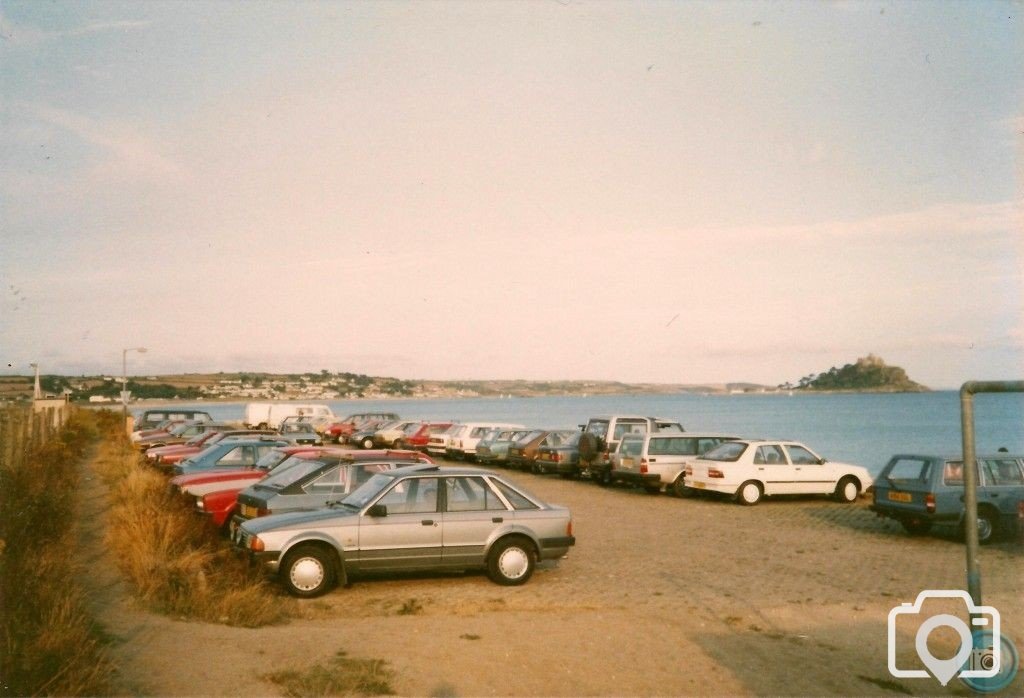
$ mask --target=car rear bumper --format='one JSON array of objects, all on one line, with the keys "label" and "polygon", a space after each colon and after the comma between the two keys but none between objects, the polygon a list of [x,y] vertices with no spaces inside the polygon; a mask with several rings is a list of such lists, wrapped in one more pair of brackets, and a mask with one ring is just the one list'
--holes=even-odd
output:
[{"label": "car rear bumper", "polygon": [[707,491],[731,495],[735,494],[740,484],[735,483],[715,482],[713,479],[703,480],[692,479],[687,475],[686,486],[699,491]]},{"label": "car rear bumper", "polygon": [[611,472],[612,479],[636,485],[646,486],[661,485],[661,480],[660,475],[656,473],[639,473],[634,471],[613,469]]},{"label": "car rear bumper", "polygon": [[570,547],[575,545],[575,536],[562,536],[564,537],[546,538],[539,539],[540,546],[539,559],[545,560],[563,558],[568,552]]}]

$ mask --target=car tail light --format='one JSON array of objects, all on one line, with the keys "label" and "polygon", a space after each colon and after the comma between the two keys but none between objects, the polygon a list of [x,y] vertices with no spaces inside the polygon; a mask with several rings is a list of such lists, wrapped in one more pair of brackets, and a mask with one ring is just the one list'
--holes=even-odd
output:
[{"label": "car tail light", "polygon": [[265,549],[265,545],[263,541],[257,536],[250,538],[249,546],[251,551],[258,552],[263,552]]},{"label": "car tail light", "polygon": [[562,457],[560,453],[556,452],[551,453],[551,460],[556,463],[561,461]]},{"label": "car tail light", "polygon": [[925,496],[925,504],[927,513],[935,513],[936,507],[935,497],[933,493],[927,493]]},{"label": "car tail light", "polygon": [[639,466],[639,471],[642,475],[648,473],[648,462],[646,458],[641,458]]},{"label": "car tail light", "polygon": [[574,527],[574,523],[572,519],[571,518],[567,524],[566,535],[569,536],[573,536]]},{"label": "car tail light", "polygon": [[272,510],[264,508],[258,508],[256,514],[257,518],[258,517],[266,516],[272,514]]},{"label": "car tail light", "polygon": [[685,475],[688,476],[692,476],[693,474],[693,468],[690,464],[685,467]]},{"label": "car tail light", "polygon": [[714,468],[708,468],[708,474],[707,472],[709,478],[724,478],[724,473],[720,469]]}]

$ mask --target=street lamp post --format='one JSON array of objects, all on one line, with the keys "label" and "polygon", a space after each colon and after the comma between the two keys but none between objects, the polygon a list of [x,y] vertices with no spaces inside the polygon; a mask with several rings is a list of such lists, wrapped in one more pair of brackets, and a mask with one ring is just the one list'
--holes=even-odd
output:
[{"label": "street lamp post", "polygon": [[34,386],[33,398],[37,400],[42,398],[42,394],[40,380],[39,367],[38,363],[29,363],[30,367],[34,369],[35,373]]},{"label": "street lamp post", "polygon": [[142,347],[135,347],[133,348],[124,348],[122,354],[122,388],[121,395],[123,410],[123,418],[125,423],[127,423],[127,409],[128,397],[127,386],[126,356],[129,351],[135,351],[139,353],[146,353],[148,348]]}]

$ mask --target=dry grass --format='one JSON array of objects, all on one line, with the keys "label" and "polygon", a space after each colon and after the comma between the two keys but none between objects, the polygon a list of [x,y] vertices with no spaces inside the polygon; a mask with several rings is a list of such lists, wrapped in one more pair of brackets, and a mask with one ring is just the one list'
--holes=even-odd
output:
[{"label": "dry grass", "polygon": [[24,442],[11,444],[16,457],[0,466],[0,625],[4,633],[1,695],[97,695],[109,690],[113,673],[103,636],[90,615],[84,592],[75,582],[82,576],[74,561],[77,542],[74,529],[76,493],[79,481],[77,464],[96,434],[96,414],[78,410],[57,437],[34,449]]},{"label": "dry grass", "polygon": [[166,477],[146,466],[123,437],[113,432],[102,445],[96,465],[111,489],[113,504],[109,516],[107,545],[114,553],[125,575],[138,594],[153,610],[174,616],[245,627],[257,627],[284,621],[295,615],[295,603],[265,581],[260,571],[250,568],[246,561],[235,556],[225,542],[218,539],[214,531],[185,506],[182,500],[169,494]]},{"label": "dry grass", "polygon": [[286,670],[267,675],[266,678],[281,688],[286,696],[300,697],[313,696],[362,696],[393,695],[394,691],[391,685],[392,673],[384,660],[349,658],[345,651],[339,651],[327,665],[315,665],[303,671]]}]

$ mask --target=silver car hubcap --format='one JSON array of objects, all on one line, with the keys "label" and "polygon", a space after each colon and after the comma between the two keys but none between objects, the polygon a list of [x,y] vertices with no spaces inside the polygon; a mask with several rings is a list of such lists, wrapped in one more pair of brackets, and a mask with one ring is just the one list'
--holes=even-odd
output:
[{"label": "silver car hubcap", "polygon": [[757,485],[749,484],[743,488],[743,498],[745,502],[752,503],[758,500],[759,496]]},{"label": "silver car hubcap", "polygon": [[517,579],[526,573],[529,563],[529,558],[526,551],[518,547],[512,547],[503,551],[498,560],[498,566],[501,572],[506,578],[513,579]]},{"label": "silver car hubcap", "polygon": [[992,526],[990,522],[984,518],[978,518],[978,538],[983,541],[988,539],[992,534]]},{"label": "silver car hubcap", "polygon": [[289,577],[293,585],[298,589],[305,591],[310,591],[315,589],[323,583],[325,575],[325,570],[319,561],[310,557],[305,557],[296,561],[291,567],[289,573]]},{"label": "silver car hubcap", "polygon": [[850,482],[845,485],[844,492],[845,499],[848,501],[854,501],[857,497],[857,487],[855,483]]}]

